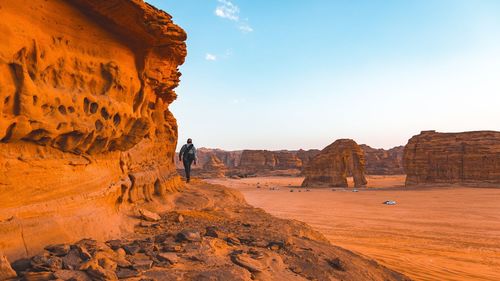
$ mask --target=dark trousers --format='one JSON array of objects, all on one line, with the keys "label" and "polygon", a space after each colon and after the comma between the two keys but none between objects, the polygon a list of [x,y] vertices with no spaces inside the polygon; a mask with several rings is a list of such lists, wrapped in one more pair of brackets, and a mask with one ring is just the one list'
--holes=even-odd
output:
[{"label": "dark trousers", "polygon": [[189,182],[191,171],[191,166],[193,162],[193,160],[187,159],[183,159],[183,163],[185,171],[186,178]]}]

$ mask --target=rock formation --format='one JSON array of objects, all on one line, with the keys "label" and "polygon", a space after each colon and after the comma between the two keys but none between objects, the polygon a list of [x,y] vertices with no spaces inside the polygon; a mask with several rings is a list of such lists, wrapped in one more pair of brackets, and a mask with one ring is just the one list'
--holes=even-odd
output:
[{"label": "rock formation", "polygon": [[258,150],[244,150],[241,155],[240,164],[232,174],[236,174],[241,176],[256,175],[291,175],[291,176],[300,174],[304,162],[298,157],[297,151],[292,151],[282,150],[278,151]]},{"label": "rock formation", "polygon": [[347,176],[352,173],[354,180],[355,187],[361,187],[367,184],[365,177],[365,163],[364,154],[361,148],[352,139],[339,139],[325,148],[311,160],[303,172],[305,178],[301,186],[308,186],[312,187],[317,186],[347,187]]},{"label": "rock formation", "polygon": [[[173,160],[177,139],[177,123],[168,106],[177,98],[174,89],[179,82],[178,66],[183,63],[186,55],[185,32],[171,21],[171,16],[139,0],[116,0],[112,1],[86,0],[17,1],[4,0],[0,8],[2,42],[0,46],[0,191],[0,248],[9,256],[30,255],[44,243],[72,239],[91,234],[95,237],[108,237],[121,232],[120,223],[111,223],[111,219],[124,204],[150,201],[180,187],[180,180],[176,172]],[[75,223],[83,227],[70,229]]]},{"label": "rock formation", "polygon": [[[227,151],[216,149],[201,148],[197,150],[198,161],[198,165],[192,167],[194,176],[202,176],[203,171],[201,171],[204,165],[214,156],[221,160],[227,169],[227,174],[231,176],[237,176],[241,177],[252,176],[262,176],[281,175],[296,176],[300,174],[303,166],[314,156],[320,151],[318,150],[300,150],[296,151],[282,150],[277,151],[259,150]],[[176,158],[176,167],[181,174],[183,170],[182,162]]]},{"label": "rock formation", "polygon": [[210,159],[203,166],[203,168],[199,175],[200,177],[205,178],[220,178],[225,177],[225,172],[226,174],[227,169],[223,162],[216,156],[215,155],[211,155]]},{"label": "rock formation", "polygon": [[433,131],[423,131],[421,134],[414,136],[409,140],[404,150],[404,167],[407,174],[406,185],[433,184],[452,184],[491,185],[498,186],[500,183],[500,132],[490,131],[482,131],[455,133],[441,133]]},{"label": "rock formation", "polygon": [[[92,239],[85,239],[69,244],[48,245],[42,252],[27,259],[16,261],[12,266],[23,280],[183,280],[189,281],[202,280],[288,280],[292,281],[313,280],[362,280],[385,281],[409,281],[410,279],[373,261],[338,247],[333,246],[320,234],[303,223],[276,218],[245,203],[241,195],[234,190],[195,181],[187,189],[174,195],[171,202],[173,209],[163,214],[160,220],[154,223],[142,221],[135,229],[135,233],[126,238],[110,240],[103,242]],[[8,276],[16,274],[7,268]]]},{"label": "rock formation", "polygon": [[380,149],[376,149],[362,143],[360,146],[364,152],[366,164],[366,174],[373,175],[399,175],[404,174],[403,161],[403,156],[404,146],[398,146],[388,150]]},{"label": "rock formation", "polygon": [[[240,161],[242,151],[226,151],[219,149],[213,149],[201,147],[202,148],[197,148],[197,156],[199,165],[193,166],[192,167],[193,170],[202,169],[203,167],[211,158],[213,156],[217,157],[226,167],[230,169],[238,166]],[[183,169],[182,161],[179,161],[178,157],[178,153],[176,153],[175,162],[177,169]]]}]

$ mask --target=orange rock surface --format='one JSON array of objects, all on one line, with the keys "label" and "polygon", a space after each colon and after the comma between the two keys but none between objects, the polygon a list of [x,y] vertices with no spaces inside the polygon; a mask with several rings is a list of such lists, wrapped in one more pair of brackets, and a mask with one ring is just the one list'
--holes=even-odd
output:
[{"label": "orange rock surface", "polygon": [[441,133],[433,131],[424,131],[409,140],[404,151],[404,164],[407,175],[406,182],[406,186],[426,184],[445,184],[443,183],[478,185],[489,185],[498,186],[500,183],[500,132],[490,131],[483,131],[456,133]]},{"label": "orange rock surface", "polygon": [[215,155],[211,155],[209,161],[206,162],[203,166],[203,170],[201,174],[202,177],[207,178],[218,178],[225,177],[225,172],[226,174],[227,169],[223,162],[216,156]]},{"label": "orange rock surface", "polygon": [[404,146],[398,146],[387,150],[383,149],[376,149],[364,144],[359,145],[363,151],[365,155],[366,169],[366,173],[372,175],[399,175],[404,174],[403,161],[403,156]]},{"label": "orange rock surface", "polygon": [[303,173],[305,178],[301,186],[309,186],[313,187],[317,186],[348,187],[347,176],[351,174],[353,175],[355,186],[358,187],[365,186],[367,183],[365,176],[365,160],[363,151],[352,139],[339,139],[325,148],[309,162]]},{"label": "orange rock surface", "polygon": [[4,0],[0,6],[0,32],[3,38],[0,47],[0,208],[0,250],[12,257],[31,255],[44,244],[68,240],[92,234],[93,237],[108,237],[121,233],[123,224],[113,218],[119,215],[117,210],[138,202],[150,202],[180,187],[180,180],[176,172],[173,160],[177,139],[177,123],[167,106],[177,97],[173,90],[179,82],[178,66],[183,63],[186,55],[185,32],[171,21],[171,16],[139,0],[122,0],[108,1],[90,0],[52,1]]}]

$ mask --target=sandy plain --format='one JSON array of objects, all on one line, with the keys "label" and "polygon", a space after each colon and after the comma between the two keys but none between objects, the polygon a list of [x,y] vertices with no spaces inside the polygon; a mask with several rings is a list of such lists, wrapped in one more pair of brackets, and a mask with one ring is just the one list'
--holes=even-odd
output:
[{"label": "sandy plain", "polygon": [[[298,188],[303,179],[298,177],[279,177],[207,180],[213,183],[218,183],[241,191],[249,203],[279,217],[303,221],[322,233],[334,244],[369,257],[416,280],[500,280],[500,188],[470,188],[457,186],[425,188],[404,188],[404,176],[368,176],[368,188],[352,192],[353,189],[312,189],[308,190]],[[398,203],[392,206],[381,204],[387,200],[394,200]]]}]

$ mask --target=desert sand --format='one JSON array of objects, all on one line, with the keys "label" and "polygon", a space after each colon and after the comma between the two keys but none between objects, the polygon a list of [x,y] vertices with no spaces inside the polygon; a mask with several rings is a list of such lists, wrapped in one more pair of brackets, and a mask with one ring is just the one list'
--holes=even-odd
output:
[{"label": "desert sand", "polygon": [[[404,176],[368,176],[368,188],[354,192],[350,189],[312,189],[308,192],[298,188],[304,178],[296,177],[281,177],[211,180],[211,182],[223,184],[241,191],[249,203],[281,218],[296,219],[307,223],[321,232],[334,244],[369,257],[416,280],[500,280],[500,203],[500,189],[488,188],[446,187],[424,188],[404,188]],[[387,200],[394,200],[398,203],[393,206],[381,204]]]}]

